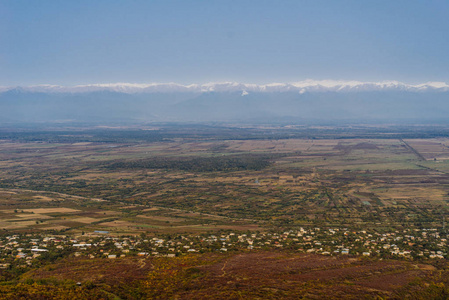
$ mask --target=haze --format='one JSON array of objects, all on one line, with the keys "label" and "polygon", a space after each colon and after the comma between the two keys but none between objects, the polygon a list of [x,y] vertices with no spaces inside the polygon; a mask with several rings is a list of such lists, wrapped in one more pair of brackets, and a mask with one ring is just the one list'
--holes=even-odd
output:
[{"label": "haze", "polygon": [[444,1],[250,1],[60,1],[0,1],[0,86],[25,86],[43,84],[67,85],[126,82],[131,83],[172,82],[184,84],[230,81],[263,84],[274,82],[295,82],[307,79],[321,80],[396,81],[415,84],[432,81],[449,82],[449,41],[446,36],[449,29],[449,3]]}]

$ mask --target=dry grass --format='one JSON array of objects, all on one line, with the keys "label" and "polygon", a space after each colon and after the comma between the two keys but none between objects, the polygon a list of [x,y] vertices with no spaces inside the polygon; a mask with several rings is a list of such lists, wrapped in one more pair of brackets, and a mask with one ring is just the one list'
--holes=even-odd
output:
[{"label": "dry grass", "polygon": [[40,208],[24,209],[24,212],[31,212],[37,214],[42,214],[61,213],[73,213],[80,212],[80,210],[62,207],[56,207],[52,208]]}]

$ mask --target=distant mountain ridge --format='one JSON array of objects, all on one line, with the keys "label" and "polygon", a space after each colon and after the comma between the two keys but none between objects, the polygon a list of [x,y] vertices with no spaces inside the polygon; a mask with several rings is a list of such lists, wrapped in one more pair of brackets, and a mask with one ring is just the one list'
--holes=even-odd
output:
[{"label": "distant mountain ridge", "polygon": [[339,81],[304,81],[299,83],[258,85],[234,83],[218,83],[191,85],[163,84],[134,85],[130,84],[90,85],[69,87],[57,86],[42,86],[3,88],[0,91],[0,124],[42,123],[61,124],[75,123],[104,124],[128,123],[137,124],[152,122],[234,122],[267,123],[278,122],[303,124],[312,123],[444,123],[449,124],[449,86],[445,83],[439,82],[411,85],[398,82],[371,83]]},{"label": "distant mountain ridge", "polygon": [[49,85],[19,86],[13,87],[0,87],[0,93],[15,90],[26,92],[61,93],[82,93],[103,91],[107,91],[125,93],[167,93],[190,92],[196,93],[213,92],[233,92],[240,91],[244,94],[252,92],[313,92],[342,91],[346,92],[353,91],[379,91],[386,90],[411,91],[415,92],[422,91],[449,91],[449,85],[444,82],[430,82],[418,84],[408,84],[396,81],[369,82],[353,81],[323,80],[305,80],[293,83],[281,83],[255,84],[230,82],[195,84],[184,85],[175,83],[152,83],[144,84],[124,83],[92,84],[71,86]]}]

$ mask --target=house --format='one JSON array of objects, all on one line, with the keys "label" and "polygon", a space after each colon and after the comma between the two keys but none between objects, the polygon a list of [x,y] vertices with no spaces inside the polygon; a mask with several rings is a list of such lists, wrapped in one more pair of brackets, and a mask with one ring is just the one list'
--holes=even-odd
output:
[{"label": "house", "polygon": [[46,249],[42,249],[34,248],[30,250],[33,252],[48,252],[48,250]]}]

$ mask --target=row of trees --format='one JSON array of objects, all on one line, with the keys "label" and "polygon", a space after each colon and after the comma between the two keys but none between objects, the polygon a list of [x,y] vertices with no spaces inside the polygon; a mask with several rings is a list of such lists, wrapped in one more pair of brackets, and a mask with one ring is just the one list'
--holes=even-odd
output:
[{"label": "row of trees", "polygon": [[270,164],[271,155],[235,155],[231,156],[203,157],[186,158],[156,157],[140,160],[115,162],[107,166],[107,168],[112,170],[117,169],[172,169],[193,172],[235,171],[246,170],[260,170],[269,166]]}]

